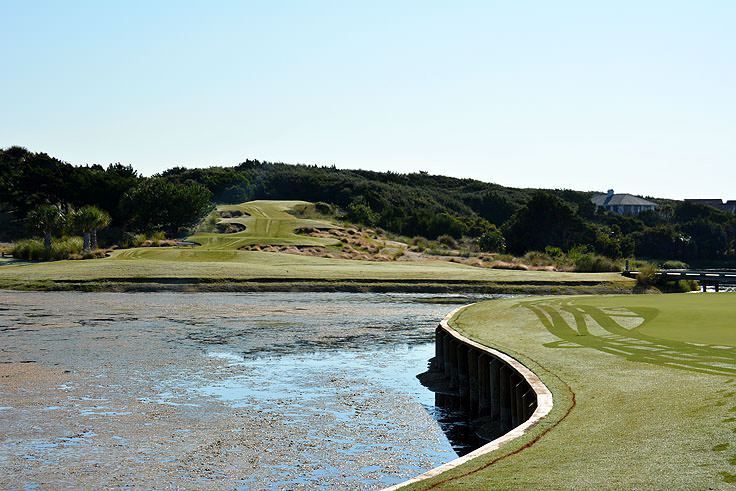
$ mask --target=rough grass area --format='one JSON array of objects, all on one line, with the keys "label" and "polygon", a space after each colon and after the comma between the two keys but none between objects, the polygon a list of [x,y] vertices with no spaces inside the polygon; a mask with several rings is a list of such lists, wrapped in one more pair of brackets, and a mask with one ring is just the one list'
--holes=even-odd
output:
[{"label": "rough grass area", "polygon": [[732,294],[676,294],[637,296],[528,298],[486,302],[462,310],[451,323],[464,335],[512,355],[534,370],[553,392],[555,404],[551,414],[527,434],[502,449],[406,489],[426,489],[432,486],[446,489],[727,489],[736,475],[736,329],[732,328],[736,310],[736,297]]},{"label": "rough grass area", "polygon": [[44,261],[66,259],[75,254],[82,253],[83,241],[82,237],[66,237],[66,238],[54,240],[50,248],[45,248],[43,239],[29,239],[17,241],[9,248],[9,252],[14,258],[23,260]]}]

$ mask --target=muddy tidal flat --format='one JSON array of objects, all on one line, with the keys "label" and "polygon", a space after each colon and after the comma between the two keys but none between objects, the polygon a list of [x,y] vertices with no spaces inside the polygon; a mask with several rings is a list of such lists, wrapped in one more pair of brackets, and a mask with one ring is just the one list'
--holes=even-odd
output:
[{"label": "muddy tidal flat", "polygon": [[433,351],[433,330],[437,323],[454,306],[429,295],[321,293],[263,293],[241,294],[26,292],[0,291],[0,488],[29,489],[87,488],[374,489],[397,483],[456,457],[455,451],[435,419],[434,395],[419,384],[414,376],[425,370]]}]

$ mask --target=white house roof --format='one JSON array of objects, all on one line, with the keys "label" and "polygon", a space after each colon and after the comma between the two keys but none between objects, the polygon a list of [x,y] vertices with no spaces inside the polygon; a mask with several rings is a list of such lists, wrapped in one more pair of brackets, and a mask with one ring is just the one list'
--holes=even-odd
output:
[{"label": "white house roof", "polygon": [[630,194],[600,194],[591,198],[591,201],[597,206],[613,206],[626,205],[649,206],[657,206],[655,203]]}]

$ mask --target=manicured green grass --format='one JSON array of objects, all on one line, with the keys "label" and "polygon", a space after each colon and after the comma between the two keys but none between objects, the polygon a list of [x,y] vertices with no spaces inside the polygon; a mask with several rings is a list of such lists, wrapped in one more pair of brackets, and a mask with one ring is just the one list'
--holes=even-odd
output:
[{"label": "manicured green grass", "polygon": [[195,283],[199,280],[243,281],[248,280],[306,280],[331,281],[360,280],[364,281],[475,282],[549,285],[557,283],[568,286],[604,284],[608,287],[614,285],[631,288],[633,281],[625,279],[615,273],[595,273],[591,274],[485,269],[445,261],[379,262],[327,258],[278,253],[238,250],[242,246],[252,244],[309,245],[333,246],[340,243],[336,240],[298,235],[293,232],[300,227],[338,228],[339,225],[316,220],[298,218],[286,212],[303,201],[255,201],[237,205],[218,205],[218,211],[240,211],[249,215],[223,220],[245,225],[247,230],[230,234],[198,233],[188,239],[203,245],[195,247],[156,247],[136,248],[114,251],[109,258],[96,260],[66,261],[0,267],[0,287],[29,288],[42,284],[46,289],[55,282],[95,282],[137,280],[148,279],[155,283],[157,279],[179,280],[183,283]]},{"label": "manicured green grass", "polygon": [[246,227],[244,231],[230,234],[212,233],[197,233],[188,239],[201,244],[203,247],[211,249],[237,249],[243,246],[255,244],[283,245],[326,246],[335,245],[340,242],[334,239],[318,238],[295,234],[296,229],[309,227],[318,228],[341,228],[337,224],[323,221],[297,218],[287,212],[295,206],[309,203],[302,201],[253,201],[237,205],[217,205],[217,212],[228,211],[239,211],[248,215],[244,216],[220,219],[220,223],[233,223],[240,224]]},{"label": "manicured green grass", "polygon": [[375,262],[326,258],[261,252],[198,248],[136,248],[112,252],[111,258],[80,261],[60,261],[20,266],[0,266],[0,280],[88,280],[108,278],[139,277],[221,278],[244,279],[265,278],[288,279],[321,279],[342,280],[347,279],[408,280],[467,281],[568,283],[622,282],[629,285],[616,273],[567,273],[484,269],[442,261],[395,262]]},{"label": "manicured green grass", "polygon": [[736,323],[736,294],[674,294],[638,296],[592,296],[529,298],[486,302],[464,309],[450,323],[465,335],[514,356],[536,372],[553,392],[555,404],[552,413],[526,435],[495,452],[410,488],[424,489],[439,482],[441,489],[721,489],[736,481]]}]

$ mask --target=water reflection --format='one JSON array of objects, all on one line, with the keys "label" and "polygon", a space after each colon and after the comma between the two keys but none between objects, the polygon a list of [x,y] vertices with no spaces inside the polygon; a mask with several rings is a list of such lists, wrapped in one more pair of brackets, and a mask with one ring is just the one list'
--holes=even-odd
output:
[{"label": "water reflection", "polygon": [[484,445],[494,438],[483,438],[478,433],[478,425],[471,417],[466,406],[463,405],[460,397],[452,394],[435,393],[435,406],[429,409],[430,413],[439,424],[453,448],[459,456],[463,456]]}]

